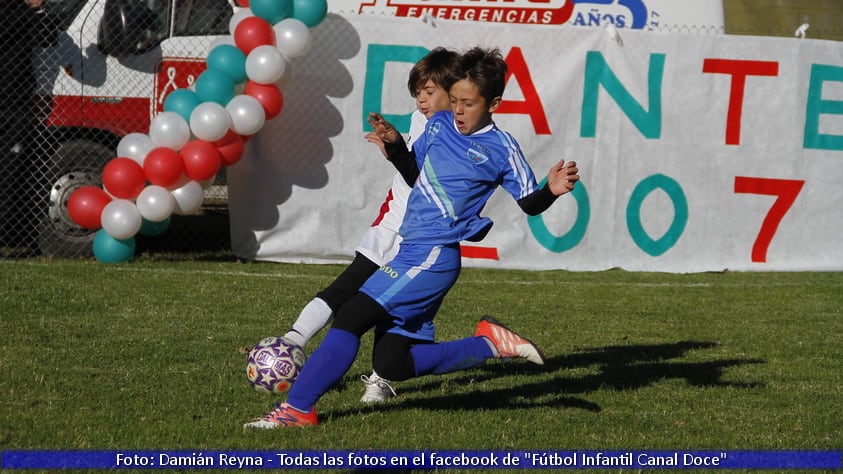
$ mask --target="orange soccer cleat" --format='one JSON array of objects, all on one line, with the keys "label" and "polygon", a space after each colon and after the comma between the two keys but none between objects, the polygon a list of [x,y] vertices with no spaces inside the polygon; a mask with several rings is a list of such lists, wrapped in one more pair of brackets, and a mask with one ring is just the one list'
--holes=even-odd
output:
[{"label": "orange soccer cleat", "polygon": [[483,316],[477,326],[474,336],[485,337],[492,343],[497,351],[498,358],[509,358],[522,357],[535,364],[543,365],[545,357],[541,351],[534,343],[511,330],[493,318],[488,316]]},{"label": "orange soccer cleat", "polygon": [[285,427],[296,427],[313,426],[318,424],[318,418],[315,409],[311,408],[310,412],[304,413],[292,407],[286,403],[282,403],[265,417],[259,420],[244,424],[244,428],[275,429]]}]

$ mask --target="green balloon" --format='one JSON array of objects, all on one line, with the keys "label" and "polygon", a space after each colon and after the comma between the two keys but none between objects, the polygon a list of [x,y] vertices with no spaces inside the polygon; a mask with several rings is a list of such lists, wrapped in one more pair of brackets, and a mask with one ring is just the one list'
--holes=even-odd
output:
[{"label": "green balloon", "polygon": [[236,84],[244,83],[248,79],[245,66],[246,62],[246,55],[236,46],[229,44],[222,44],[213,48],[209,54],[207,60],[207,65],[209,69],[213,69],[221,71],[231,76]]},{"label": "green balloon", "polygon": [[142,219],[142,223],[139,232],[142,235],[151,237],[160,235],[164,233],[169,227],[171,222],[171,217],[167,217],[167,218],[161,221],[157,222],[150,221],[146,219]]},{"label": "green balloon", "polygon": [[234,79],[228,73],[214,69],[206,69],[197,78],[195,84],[195,91],[201,102],[215,102],[224,106],[233,98],[235,91]]},{"label": "green balloon", "polygon": [[168,111],[177,113],[183,117],[188,123],[190,120],[190,116],[194,108],[200,104],[200,100],[196,93],[188,89],[176,89],[168,94],[164,102],[164,111]]},{"label": "green balloon", "polygon": [[292,17],[301,21],[309,27],[313,27],[319,24],[326,17],[327,11],[327,0],[293,0],[293,12]]},{"label": "green balloon", "polygon": [[290,16],[291,10],[290,0],[250,0],[249,7],[254,15],[265,20],[271,25],[273,25],[279,21]]},{"label": "green balloon", "polygon": [[100,229],[95,235],[93,243],[93,253],[97,260],[102,263],[120,263],[127,262],[131,260],[135,251],[135,238],[131,237],[127,239],[116,239],[110,236],[104,229]]}]

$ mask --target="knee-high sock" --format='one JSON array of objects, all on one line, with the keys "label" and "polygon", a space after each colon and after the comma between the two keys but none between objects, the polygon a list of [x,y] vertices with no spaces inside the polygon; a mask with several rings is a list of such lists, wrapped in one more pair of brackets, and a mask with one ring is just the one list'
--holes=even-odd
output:
[{"label": "knee-high sock", "polygon": [[416,376],[431,374],[442,374],[476,366],[482,363],[487,359],[496,357],[485,339],[481,337],[469,337],[463,339],[433,344],[419,344],[412,347],[410,351],[415,365]]},{"label": "knee-high sock", "polygon": [[287,403],[293,407],[305,412],[309,412],[321,396],[337,382],[338,382],[349,369],[354,361],[358,351],[360,343],[359,338],[347,331],[331,328],[327,333],[322,343],[310,356],[289,393]]},{"label": "knee-high sock", "polygon": [[285,337],[291,340],[300,346],[303,347],[324,327],[331,321],[333,315],[333,311],[325,301],[318,297],[316,297],[307,304],[301,311],[297,319],[292,326],[291,330],[285,334]]}]

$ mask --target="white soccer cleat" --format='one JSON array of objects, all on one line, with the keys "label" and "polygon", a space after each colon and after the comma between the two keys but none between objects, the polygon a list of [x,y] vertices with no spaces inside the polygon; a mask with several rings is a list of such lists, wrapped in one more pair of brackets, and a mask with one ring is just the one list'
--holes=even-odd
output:
[{"label": "white soccer cleat", "polygon": [[362,375],[361,379],[364,383],[366,385],[364,394],[360,401],[364,403],[377,403],[382,402],[392,397],[397,395],[387,379],[382,378],[373,372],[371,376]]}]

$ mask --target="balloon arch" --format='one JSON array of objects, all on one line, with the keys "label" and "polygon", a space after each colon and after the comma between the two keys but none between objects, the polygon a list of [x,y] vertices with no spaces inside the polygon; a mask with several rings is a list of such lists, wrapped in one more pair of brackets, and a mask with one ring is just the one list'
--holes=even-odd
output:
[{"label": "balloon arch", "polygon": [[102,187],[83,186],[73,192],[68,201],[68,214],[79,226],[97,231],[93,243],[93,253],[98,261],[106,263],[128,262],[134,256],[136,235],[156,236],[168,229],[172,214],[187,215],[198,212],[204,198],[203,188],[210,185],[221,167],[235,164],[242,157],[245,142],[262,128],[265,122],[277,116],[283,108],[283,90],[292,75],[289,60],[306,55],[311,43],[310,29],[320,23],[327,15],[327,0],[237,0],[238,5],[229,23],[229,34],[212,41],[206,61],[207,69],[199,75],[191,88],[174,90],[165,97],[164,110],[152,119],[148,134],[131,133],[122,138],[117,147],[117,157],[107,163],[102,172]]}]

